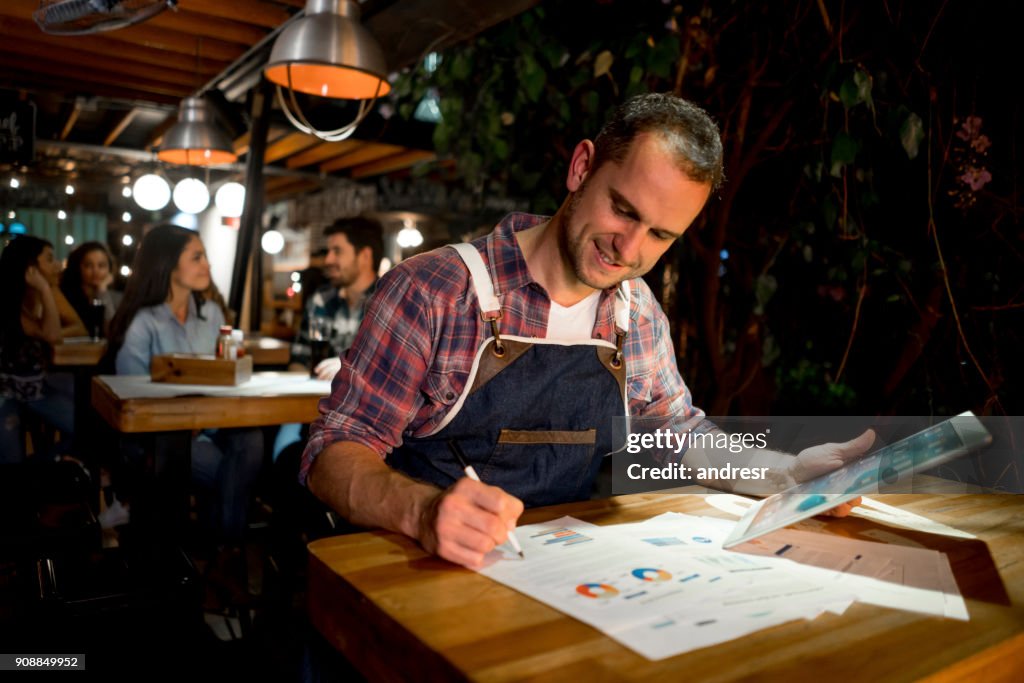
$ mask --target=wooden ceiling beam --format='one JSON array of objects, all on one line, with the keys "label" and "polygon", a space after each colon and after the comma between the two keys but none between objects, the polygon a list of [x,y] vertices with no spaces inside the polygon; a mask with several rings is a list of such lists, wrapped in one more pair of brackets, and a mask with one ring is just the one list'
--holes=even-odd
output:
[{"label": "wooden ceiling beam", "polygon": [[360,140],[349,139],[344,141],[334,142],[324,142],[312,148],[290,158],[286,162],[286,168],[295,169],[321,162],[355,150],[368,143]]},{"label": "wooden ceiling beam", "polygon": [[143,149],[149,149],[160,144],[163,136],[177,121],[177,113],[169,115],[159,124],[152,129],[143,145]]},{"label": "wooden ceiling beam", "polygon": [[103,146],[111,146],[140,112],[140,108],[134,107],[122,116],[104,139]]},{"label": "wooden ceiling beam", "polygon": [[350,153],[345,154],[321,164],[319,170],[324,173],[328,173],[356,166],[383,158],[397,153],[403,150],[401,146],[379,143],[370,143]]},{"label": "wooden ceiling beam", "polygon": [[[196,49],[196,35],[191,29],[177,30],[163,24],[156,23],[162,18],[176,13],[164,12],[159,15],[143,23],[114,31],[104,32],[103,37],[111,41],[134,43],[152,48],[165,49],[190,55],[195,59]],[[231,62],[245,51],[246,42],[241,45],[218,39],[212,35],[203,40],[201,56]],[[42,31],[31,21],[32,13],[38,8],[39,0],[3,0],[0,4],[0,16],[7,16],[29,21],[34,27],[29,35],[33,35]],[[78,36],[65,36],[66,45],[70,46]],[[200,35],[206,35],[212,29],[201,27]]]},{"label": "wooden ceiling beam", "polygon": [[196,74],[150,65],[140,69],[139,65],[120,57],[109,57],[99,54],[65,47],[56,52],[51,45],[23,39],[15,41],[5,41],[1,50],[39,60],[52,60],[57,57],[64,63],[79,67],[127,75],[133,80],[140,75],[151,81],[158,81],[195,90],[197,81]]},{"label": "wooden ceiling beam", "polygon": [[82,109],[82,102],[80,99],[76,99],[59,136],[59,140],[63,141],[66,140],[78,119]]},{"label": "wooden ceiling beam", "polygon": [[[163,12],[148,20],[144,25],[177,32],[202,38],[204,48],[207,39],[250,46],[260,41],[269,32],[264,28],[247,23],[181,10]],[[235,18],[245,17],[247,12],[246,3],[236,1],[229,3],[220,3],[225,7],[235,11]],[[209,5],[218,4],[204,0]],[[200,55],[204,54],[206,49],[202,49]]]},{"label": "wooden ceiling beam", "polygon": [[364,164],[353,167],[349,176],[354,179],[360,179],[407,168],[416,164],[436,159],[436,153],[428,150],[407,150]]},{"label": "wooden ceiling beam", "polygon": [[[62,51],[70,46],[78,50],[104,55],[114,54],[120,59],[130,63],[152,65],[193,74],[197,73],[194,51],[190,54],[148,48],[103,37],[104,34],[76,36],[71,39],[65,36],[56,36],[42,33],[33,22],[9,17],[0,16],[0,35],[11,40],[3,43],[10,45],[15,41],[30,40],[35,43],[47,45]],[[204,58],[197,72],[207,78],[220,72],[229,65],[229,61],[221,61]]]},{"label": "wooden ceiling beam", "polygon": [[289,19],[293,14],[279,5],[257,0],[249,0],[243,3],[237,1],[230,3],[211,2],[207,0],[178,0],[178,7],[188,12],[226,19],[242,20],[246,23],[269,28],[276,28]]},{"label": "wooden ceiling beam", "polygon": [[189,86],[169,84],[112,72],[89,68],[77,68],[64,63],[25,57],[4,51],[4,46],[0,46],[0,59],[3,63],[23,72],[47,74],[81,82],[75,92],[81,93],[86,90],[91,94],[99,94],[98,86],[107,85],[148,94],[142,98],[151,99],[150,95],[154,94],[181,98],[191,93],[193,89]]},{"label": "wooden ceiling beam", "polygon": [[106,84],[84,84],[73,79],[41,73],[35,73],[28,70],[19,70],[15,72],[0,72],[0,89],[21,90],[40,96],[47,96],[56,93],[65,93],[71,95],[81,95],[98,96],[131,101],[138,101],[153,104],[172,105],[180,102],[181,97],[162,95]]},{"label": "wooden ceiling beam", "polygon": [[293,155],[303,151],[320,142],[318,138],[298,131],[294,131],[285,135],[268,146],[264,155],[264,163],[268,164]]}]

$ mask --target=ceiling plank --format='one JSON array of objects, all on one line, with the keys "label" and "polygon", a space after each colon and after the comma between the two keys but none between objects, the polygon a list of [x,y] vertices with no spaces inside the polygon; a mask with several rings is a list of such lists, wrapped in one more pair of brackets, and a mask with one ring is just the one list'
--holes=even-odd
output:
[{"label": "ceiling plank", "polygon": [[436,153],[428,150],[405,150],[405,151],[364,164],[352,168],[350,175],[352,179],[360,179],[407,168],[416,164],[436,159]]},{"label": "ceiling plank", "polygon": [[124,131],[141,111],[138,107],[134,107],[124,114],[115,125],[104,139],[103,146],[110,146]]},{"label": "ceiling plank", "polygon": [[[207,38],[248,46],[258,43],[269,32],[263,28],[249,24],[181,10],[177,11],[162,12],[144,23],[149,26],[178,32],[202,38],[204,49]],[[221,3],[236,11],[235,18],[244,17],[247,9],[238,2]],[[200,53],[205,53],[203,48]]]},{"label": "ceiling plank", "polygon": [[246,155],[249,150],[251,138],[251,131],[246,130],[232,142],[232,148],[236,155],[241,156]]},{"label": "ceiling plank", "polygon": [[344,141],[334,142],[325,142],[295,156],[288,159],[285,164],[288,169],[295,169],[321,162],[355,150],[368,143],[360,140],[349,139]]},{"label": "ceiling plank", "polygon": [[247,23],[269,28],[276,28],[291,17],[291,13],[287,10],[278,5],[257,0],[253,0],[243,3],[237,1],[230,3],[211,2],[207,0],[178,0],[178,8],[193,13],[228,19],[242,20]]},{"label": "ceiling plank", "polygon": [[46,44],[23,39],[5,42],[2,49],[12,53],[44,60],[58,59],[62,62],[75,66],[128,75],[133,79],[141,74],[147,79],[183,86],[190,89],[194,88],[195,80],[194,73],[169,69],[151,65],[146,66],[141,72],[138,65],[119,56],[108,57],[90,52],[72,49],[65,47],[57,51]]},{"label": "ceiling plank", "polygon": [[[103,83],[87,84],[68,78],[42,73],[35,73],[28,69],[6,72],[0,68],[0,87],[15,90],[23,90],[40,97],[61,93],[106,97],[130,101],[144,102],[148,105],[158,104],[169,105],[180,103],[181,96],[173,96],[161,95]],[[3,55],[0,55],[0,63],[3,63]]]},{"label": "ceiling plank", "polygon": [[345,154],[321,164],[319,168],[321,172],[327,173],[348,168],[373,161],[394,154],[403,150],[401,146],[379,143],[370,143],[348,154]]},{"label": "ceiling plank", "polygon": [[284,136],[267,147],[264,156],[264,162],[269,164],[307,149],[312,146],[320,142],[320,140],[314,136],[297,131],[295,131]]},{"label": "ceiling plank", "polygon": [[36,73],[49,74],[82,82],[76,92],[82,92],[87,86],[91,94],[98,94],[98,86],[109,85],[145,93],[184,97],[193,90],[187,86],[164,83],[117,73],[90,68],[81,68],[65,63],[26,57],[3,51],[6,46],[0,46],[0,61],[27,73]]},{"label": "ceiling plank", "polygon": [[82,100],[76,98],[71,111],[58,139],[62,141],[66,140],[78,119],[82,109]]},{"label": "ceiling plank", "polygon": [[[13,40],[22,41],[29,39],[35,43],[48,45],[61,50],[68,48],[105,55],[115,54],[122,60],[139,64],[147,64],[186,72],[195,75],[197,67],[194,52],[188,54],[148,48],[95,35],[87,35],[70,37],[50,35],[40,32],[34,22],[0,16],[0,35]],[[230,62],[204,58],[199,66],[199,73],[205,76],[211,76],[221,72]]]},{"label": "ceiling plank", "polygon": [[[126,42],[143,45],[153,48],[165,49],[190,55],[195,59],[197,42],[196,35],[206,36],[202,41],[201,56],[230,62],[242,54],[250,43],[238,44],[220,39],[216,34],[210,35],[213,29],[203,26],[203,19],[189,23],[189,28],[180,31],[167,24],[163,18],[176,13],[164,12],[146,22],[114,31],[104,32],[103,38],[116,42]],[[0,4],[0,15],[13,17],[31,21],[32,14],[38,6],[38,0],[3,0]],[[77,36],[65,36],[68,46],[73,43]],[[172,18],[169,24],[176,25],[181,23]],[[36,26],[32,32],[42,32]]]}]

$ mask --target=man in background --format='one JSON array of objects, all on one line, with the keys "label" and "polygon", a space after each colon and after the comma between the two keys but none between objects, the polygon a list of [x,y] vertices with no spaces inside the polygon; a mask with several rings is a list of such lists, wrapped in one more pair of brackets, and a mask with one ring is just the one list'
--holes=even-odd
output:
[{"label": "man in background", "polygon": [[[351,344],[362,320],[365,303],[374,290],[383,250],[382,227],[377,221],[364,217],[341,218],[323,231],[328,243],[323,269],[328,282],[319,288],[308,297],[299,331],[291,349],[290,370],[312,370],[319,379],[332,380],[340,366],[340,357]],[[312,362],[311,326],[326,325],[326,337],[330,347],[329,357]]]}]

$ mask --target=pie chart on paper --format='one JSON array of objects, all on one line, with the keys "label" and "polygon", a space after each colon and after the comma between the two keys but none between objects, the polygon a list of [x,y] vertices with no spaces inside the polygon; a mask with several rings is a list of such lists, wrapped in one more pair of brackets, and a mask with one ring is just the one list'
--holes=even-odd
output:
[{"label": "pie chart on paper", "polygon": [[638,568],[631,571],[633,576],[641,580],[650,582],[657,581],[667,581],[673,576],[668,572],[664,570],[655,568]]},{"label": "pie chart on paper", "polygon": [[619,590],[610,585],[601,583],[587,583],[576,586],[576,592],[586,597],[604,599],[614,597],[619,594]]}]

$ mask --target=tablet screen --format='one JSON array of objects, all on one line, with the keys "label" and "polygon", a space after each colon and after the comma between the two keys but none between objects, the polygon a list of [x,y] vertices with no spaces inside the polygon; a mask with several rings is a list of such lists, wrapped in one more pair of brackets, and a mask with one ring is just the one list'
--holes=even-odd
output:
[{"label": "tablet screen", "polygon": [[[826,511],[865,493],[876,492],[879,487],[895,485],[913,472],[929,469],[961,455],[974,448],[989,442],[991,438],[973,415],[964,414],[938,424],[880,449],[843,467],[769,497],[751,509],[738,524],[724,546],[729,547]],[[970,434],[970,443],[966,443],[960,434]]]}]

